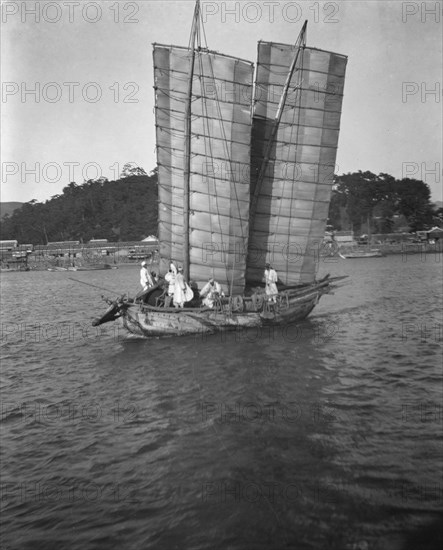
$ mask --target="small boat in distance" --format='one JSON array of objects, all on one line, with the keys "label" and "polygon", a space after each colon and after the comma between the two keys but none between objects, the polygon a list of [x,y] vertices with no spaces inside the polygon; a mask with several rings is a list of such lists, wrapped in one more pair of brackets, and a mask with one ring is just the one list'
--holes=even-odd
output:
[{"label": "small boat in distance", "polygon": [[344,252],[338,252],[339,256],[343,259],[362,258],[367,258],[380,257],[384,256],[382,252],[378,249],[355,249],[355,250]]},{"label": "small boat in distance", "polygon": [[[130,333],[145,337],[201,333],[295,322],[308,316],[323,294],[330,292],[340,278],[325,277],[316,281],[316,276],[331,196],[340,122],[347,56],[306,46],[306,21],[294,45],[260,41],[254,82],[254,64],[248,61],[213,51],[202,45],[200,2],[196,1],[189,47],[154,44],[155,103],[159,201],[158,213],[159,274],[167,274],[171,260],[183,269],[184,279],[193,290],[194,297],[181,308],[170,307],[166,297],[167,285],[156,285],[132,298],[127,296],[106,300],[109,306],[104,314],[93,322],[94,326],[119,319]],[[203,304],[198,292],[210,279],[216,279],[223,291],[209,308]],[[262,281],[266,264],[271,264],[278,274],[277,293],[268,297]]]},{"label": "small boat in distance", "polygon": [[57,266],[46,269],[51,272],[70,271],[94,271],[101,270],[118,269],[118,266],[114,266],[106,263],[104,264],[97,264],[81,266],[77,266],[61,267]]},{"label": "small boat in distance", "polygon": [[383,257],[384,255],[379,249],[370,247],[371,239],[371,220],[368,212],[367,218],[367,222],[368,234],[361,235],[357,242],[354,241],[351,247],[345,247],[338,251],[338,255],[343,259],[368,258]]},{"label": "small boat in distance", "polygon": [[68,267],[69,272],[70,271],[90,271],[103,270],[116,269],[119,267],[108,264],[104,263],[106,264],[99,264],[83,266],[78,266]]}]

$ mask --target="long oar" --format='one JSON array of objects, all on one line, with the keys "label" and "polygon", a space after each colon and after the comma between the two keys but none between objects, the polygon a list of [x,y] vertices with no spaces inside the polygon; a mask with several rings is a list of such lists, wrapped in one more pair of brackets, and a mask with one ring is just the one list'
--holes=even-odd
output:
[{"label": "long oar", "polygon": [[96,288],[100,289],[101,290],[105,290],[109,292],[111,292],[115,294],[120,294],[117,291],[108,289],[107,288],[96,285],[70,277],[68,279],[72,280],[78,283],[79,283]]}]

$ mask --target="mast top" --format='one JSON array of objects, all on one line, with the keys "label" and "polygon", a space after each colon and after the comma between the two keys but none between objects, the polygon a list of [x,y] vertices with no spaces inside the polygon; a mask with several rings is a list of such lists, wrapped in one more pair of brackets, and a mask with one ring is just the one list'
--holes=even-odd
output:
[{"label": "mast top", "polygon": [[308,21],[306,19],[295,43],[296,51],[287,75],[286,79],[275,116],[263,159],[255,186],[251,201],[250,212],[250,226],[253,227],[254,220],[256,212],[257,204],[267,167],[269,163],[272,146],[279,127],[291,80],[294,73],[301,49],[306,47],[306,30]]},{"label": "mast top", "polygon": [[199,50],[201,46],[201,31],[200,27],[201,21],[200,0],[196,0],[193,19],[188,46],[188,49],[194,49],[197,47]]}]

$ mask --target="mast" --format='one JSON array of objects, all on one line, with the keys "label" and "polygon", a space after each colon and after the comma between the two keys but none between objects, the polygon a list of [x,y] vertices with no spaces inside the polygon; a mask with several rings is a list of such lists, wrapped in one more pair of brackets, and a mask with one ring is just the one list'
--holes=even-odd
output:
[{"label": "mast", "polygon": [[273,124],[271,132],[260,168],[259,173],[255,187],[253,196],[251,200],[250,213],[250,227],[252,228],[256,211],[258,199],[269,161],[271,151],[274,140],[281,120],[287,97],[290,83],[296,66],[301,48],[306,46],[306,30],[308,21],[306,20],[301,30],[296,42],[297,51],[291,64],[284,86]]},{"label": "mast", "polygon": [[185,109],[184,134],[184,176],[183,191],[184,195],[183,210],[184,221],[183,222],[184,239],[183,246],[183,269],[185,281],[189,282],[189,268],[190,264],[189,243],[189,230],[190,194],[190,172],[191,150],[191,115],[192,93],[194,70],[196,42],[198,35],[200,4],[200,0],[196,0],[189,47],[191,51],[191,56],[188,80],[188,85]]}]

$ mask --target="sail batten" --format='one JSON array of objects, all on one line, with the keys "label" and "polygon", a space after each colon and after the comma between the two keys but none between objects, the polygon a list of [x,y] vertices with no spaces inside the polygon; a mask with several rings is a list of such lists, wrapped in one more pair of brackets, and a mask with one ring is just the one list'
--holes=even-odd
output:
[{"label": "sail batten", "polygon": [[[324,235],[331,193],[338,141],[346,62],[346,56],[311,48],[302,47],[299,51],[293,46],[259,41],[255,89],[252,135],[251,194],[257,197],[250,232],[247,271],[247,280],[252,283],[262,279],[264,261],[270,261],[278,272],[280,280],[287,285],[314,282],[321,242]],[[283,90],[287,90],[284,109],[278,113]],[[288,72],[295,62],[295,67],[287,87]],[[264,167],[263,158],[270,158]],[[278,115],[278,127],[275,121]]]}]

